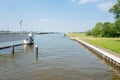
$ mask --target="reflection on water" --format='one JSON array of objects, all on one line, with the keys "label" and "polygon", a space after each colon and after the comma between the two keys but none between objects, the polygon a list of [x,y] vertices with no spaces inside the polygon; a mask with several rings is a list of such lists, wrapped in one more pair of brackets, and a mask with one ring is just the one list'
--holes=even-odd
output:
[{"label": "reflection on water", "polygon": [[23,45],[24,47],[24,52],[26,53],[33,52],[34,48],[34,45],[29,46],[27,45]]},{"label": "reflection on water", "polygon": [[35,44],[38,44],[39,48],[39,52],[37,57],[36,55],[34,45],[33,46],[29,46],[25,45],[23,46],[15,47],[15,55],[11,54],[11,49],[8,49],[0,51],[3,54],[0,54],[0,80],[120,80],[120,73],[119,73],[102,61],[88,50],[81,45],[74,41],[69,40],[68,38],[64,37],[60,34],[48,34],[46,35],[35,35]]}]

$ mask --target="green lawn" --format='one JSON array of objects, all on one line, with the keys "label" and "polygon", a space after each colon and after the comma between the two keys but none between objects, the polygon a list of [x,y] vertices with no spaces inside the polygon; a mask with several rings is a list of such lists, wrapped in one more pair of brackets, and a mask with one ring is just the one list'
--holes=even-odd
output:
[{"label": "green lawn", "polygon": [[90,36],[86,36],[85,33],[74,33],[70,34],[66,34],[70,37],[76,37],[81,39],[85,41],[94,45],[98,46],[111,50],[115,52],[120,53],[120,38],[102,38]]}]

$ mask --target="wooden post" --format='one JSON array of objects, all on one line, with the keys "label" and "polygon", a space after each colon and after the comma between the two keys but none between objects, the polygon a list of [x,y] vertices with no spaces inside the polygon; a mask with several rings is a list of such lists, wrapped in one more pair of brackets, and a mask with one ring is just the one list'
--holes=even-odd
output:
[{"label": "wooden post", "polygon": [[38,47],[37,43],[35,47],[36,53],[36,60],[38,60]]},{"label": "wooden post", "polygon": [[14,52],[15,54],[14,48],[14,44],[10,47],[12,47],[12,54],[11,52],[12,58],[14,58]]},{"label": "wooden post", "polygon": [[14,43],[12,46],[12,53],[14,53]]}]

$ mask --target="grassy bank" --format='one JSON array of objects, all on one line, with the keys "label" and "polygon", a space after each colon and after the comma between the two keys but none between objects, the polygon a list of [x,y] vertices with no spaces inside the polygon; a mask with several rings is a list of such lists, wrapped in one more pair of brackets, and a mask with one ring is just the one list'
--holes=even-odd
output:
[{"label": "grassy bank", "polygon": [[108,49],[115,52],[120,53],[120,38],[103,38],[102,36],[102,38],[90,36],[86,36],[85,33],[72,33],[70,34],[66,34],[70,37],[73,37],[78,38],[92,44],[98,46]]}]

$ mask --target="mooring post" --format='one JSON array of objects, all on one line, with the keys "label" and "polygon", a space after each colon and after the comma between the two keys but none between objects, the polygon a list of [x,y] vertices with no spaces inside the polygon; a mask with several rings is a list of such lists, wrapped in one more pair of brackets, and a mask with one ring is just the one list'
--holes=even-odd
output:
[{"label": "mooring post", "polygon": [[38,60],[38,47],[37,43],[35,47],[36,53],[36,60]]},{"label": "mooring post", "polygon": [[14,43],[12,46],[12,53],[14,53]]},{"label": "mooring post", "polygon": [[14,44],[10,47],[12,47],[12,52],[11,53],[13,59],[14,57],[14,51],[15,53],[14,48]]}]

